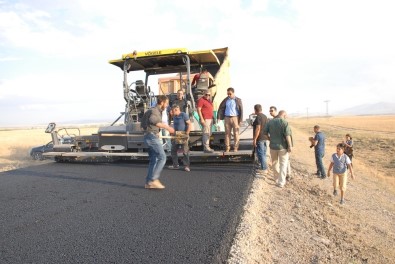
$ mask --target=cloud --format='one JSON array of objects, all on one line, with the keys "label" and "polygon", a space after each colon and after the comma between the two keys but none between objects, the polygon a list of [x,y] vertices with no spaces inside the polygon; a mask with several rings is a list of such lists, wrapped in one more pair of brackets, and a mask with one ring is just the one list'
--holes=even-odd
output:
[{"label": "cloud", "polygon": [[[392,73],[395,65],[395,38],[392,33],[395,19],[392,14],[393,6],[391,1],[379,0],[374,2],[350,0],[346,1],[282,0],[218,1],[202,0],[197,4],[187,4],[182,0],[160,1],[156,0],[136,1],[116,1],[117,4],[90,0],[68,1],[37,0],[33,1],[0,1],[0,98],[11,100],[26,96],[31,100],[21,104],[19,110],[28,109],[34,110],[44,106],[51,107],[53,113],[68,104],[69,115],[73,111],[81,115],[96,114],[102,104],[118,111],[125,105],[122,96],[122,72],[106,62],[110,59],[120,58],[122,54],[136,50],[162,49],[176,47],[183,47],[193,50],[229,47],[231,67],[231,83],[249,110],[256,103],[261,103],[264,107],[273,104],[290,112],[295,111],[305,112],[308,106],[311,112],[325,112],[324,100],[330,100],[329,108],[344,108],[343,97],[351,97],[352,103],[360,104],[374,100],[380,101],[395,100],[394,91],[395,78]],[[151,83],[151,89],[156,90],[156,83]]]},{"label": "cloud", "polygon": [[20,58],[16,57],[0,57],[0,62],[16,61],[19,61],[23,59],[19,57]]}]

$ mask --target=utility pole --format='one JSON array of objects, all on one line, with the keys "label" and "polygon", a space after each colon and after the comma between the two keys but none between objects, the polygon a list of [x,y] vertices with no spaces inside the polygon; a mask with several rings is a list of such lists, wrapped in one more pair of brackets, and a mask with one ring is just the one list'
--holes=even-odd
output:
[{"label": "utility pole", "polygon": [[328,105],[328,104],[330,101],[331,100],[327,100],[323,101],[326,103],[326,115],[329,116]]}]

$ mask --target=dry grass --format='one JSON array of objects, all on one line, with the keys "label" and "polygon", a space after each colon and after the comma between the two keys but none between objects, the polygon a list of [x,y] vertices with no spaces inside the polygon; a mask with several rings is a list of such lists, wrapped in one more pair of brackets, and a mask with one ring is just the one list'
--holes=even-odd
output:
[{"label": "dry grass", "polygon": [[[51,141],[51,135],[46,133],[45,132],[45,127],[38,128],[4,129],[0,130],[0,172],[37,164],[42,164],[42,162],[33,160],[29,155],[29,151],[31,147],[43,145]],[[88,126],[80,126],[80,134],[91,134],[97,132],[98,126],[96,125],[90,125]],[[67,130],[69,134],[78,134],[77,126],[74,126],[74,129],[71,127]],[[59,135],[66,135],[65,131],[60,131]]]},{"label": "dry grass", "polygon": [[[291,126],[314,135],[313,130],[313,125],[320,125],[321,129],[325,134],[327,138],[326,143],[326,148],[327,154],[334,153],[336,144],[345,140],[345,134],[352,134],[354,145],[354,158],[353,162],[357,169],[367,171],[372,175],[377,177],[389,184],[394,185],[395,173],[395,116],[349,116],[347,117],[300,118],[289,119]],[[305,145],[309,144],[306,137],[306,142],[299,142]]]}]

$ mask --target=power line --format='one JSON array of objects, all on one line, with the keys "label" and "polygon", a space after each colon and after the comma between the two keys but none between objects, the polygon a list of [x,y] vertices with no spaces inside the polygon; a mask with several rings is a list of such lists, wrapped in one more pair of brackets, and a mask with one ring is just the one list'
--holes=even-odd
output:
[{"label": "power line", "polygon": [[329,116],[328,104],[330,101],[331,100],[326,100],[324,101],[326,104],[326,115]]}]

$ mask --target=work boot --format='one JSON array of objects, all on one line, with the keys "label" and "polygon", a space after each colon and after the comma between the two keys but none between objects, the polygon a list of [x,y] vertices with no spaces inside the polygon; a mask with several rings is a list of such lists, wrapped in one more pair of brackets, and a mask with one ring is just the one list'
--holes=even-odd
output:
[{"label": "work boot", "polygon": [[268,170],[266,169],[267,170],[257,169],[256,172],[262,175],[268,175]]},{"label": "work boot", "polygon": [[158,180],[153,180],[155,181],[151,181],[146,184],[145,185],[145,189],[163,189],[166,187]]},{"label": "work boot", "polygon": [[265,170],[257,169],[255,172],[255,176],[258,178],[262,178],[264,179],[265,177],[265,175],[266,177],[268,173],[267,170]]},{"label": "work boot", "polygon": [[204,153],[214,153],[214,150],[210,148],[208,148],[204,150]]}]

